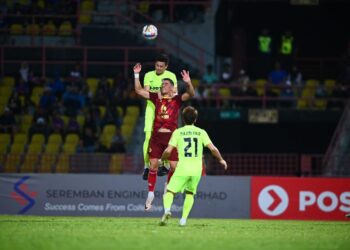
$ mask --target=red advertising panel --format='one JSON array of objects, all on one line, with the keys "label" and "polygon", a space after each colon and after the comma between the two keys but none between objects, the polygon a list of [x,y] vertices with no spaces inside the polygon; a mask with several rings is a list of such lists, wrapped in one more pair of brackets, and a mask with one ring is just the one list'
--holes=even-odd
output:
[{"label": "red advertising panel", "polygon": [[342,178],[298,178],[276,177],[252,177],[251,214],[251,218],[260,219],[291,219],[314,220],[349,220],[344,216],[350,213],[350,179]]}]

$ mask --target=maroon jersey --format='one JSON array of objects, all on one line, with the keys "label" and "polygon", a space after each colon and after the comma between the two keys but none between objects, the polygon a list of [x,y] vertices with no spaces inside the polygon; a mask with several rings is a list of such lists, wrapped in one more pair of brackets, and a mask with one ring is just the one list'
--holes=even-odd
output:
[{"label": "maroon jersey", "polygon": [[177,95],[171,98],[165,98],[159,99],[157,93],[150,93],[150,100],[155,106],[155,117],[153,127],[153,131],[157,131],[161,128],[163,128],[171,130],[172,132],[177,128],[178,124],[178,116],[182,103],[181,96]]}]

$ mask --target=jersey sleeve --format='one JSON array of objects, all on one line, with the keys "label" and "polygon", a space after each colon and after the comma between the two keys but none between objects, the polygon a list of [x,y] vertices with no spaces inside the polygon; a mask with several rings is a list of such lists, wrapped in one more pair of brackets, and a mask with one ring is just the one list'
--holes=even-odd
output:
[{"label": "jersey sleeve", "polygon": [[201,136],[202,138],[203,145],[206,146],[210,144],[211,143],[212,143],[206,131],[202,130]]},{"label": "jersey sleeve", "polygon": [[150,86],[150,80],[151,76],[149,72],[145,74],[144,79],[143,86]]},{"label": "jersey sleeve", "polygon": [[174,147],[177,147],[179,136],[178,130],[175,130],[172,135],[170,139],[168,144]]}]

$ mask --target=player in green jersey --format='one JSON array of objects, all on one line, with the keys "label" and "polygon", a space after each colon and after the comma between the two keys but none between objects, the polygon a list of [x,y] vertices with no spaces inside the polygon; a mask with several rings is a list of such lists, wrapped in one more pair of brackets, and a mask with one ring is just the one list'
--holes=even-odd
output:
[{"label": "player in green jersey", "polygon": [[[174,82],[175,92],[177,92],[177,79],[175,74],[167,70],[169,63],[169,57],[165,54],[161,54],[156,58],[155,65],[155,70],[150,71],[145,74],[144,79],[144,89],[150,92],[155,92],[153,93],[159,92],[162,85],[162,79],[166,78],[170,79]],[[144,126],[145,138],[143,146],[144,163],[145,165],[144,171],[142,177],[144,180],[148,180],[149,166],[149,158],[148,153],[149,143],[152,131],[155,114],[155,108],[153,103],[149,100],[147,100],[146,108],[145,113],[145,124]],[[158,175],[163,175],[167,174],[166,168],[160,167],[158,171]]]},{"label": "player in green jersey", "polygon": [[202,166],[203,146],[208,147],[213,155],[218,159],[219,163],[227,170],[227,163],[222,157],[218,149],[212,143],[206,131],[193,125],[197,119],[198,113],[196,109],[188,105],[182,112],[182,116],[185,126],[179,128],[174,131],[167,147],[162,156],[163,160],[167,159],[173,150],[177,148],[179,160],[174,173],[167,187],[167,191],[163,198],[164,208],[164,214],[159,225],[165,225],[171,214],[170,209],[173,202],[174,196],[176,193],[184,191],[186,193],[184,202],[182,216],[180,223],[181,227],[186,225],[187,218],[192,208],[194,201],[194,196],[201,178],[202,170]]}]

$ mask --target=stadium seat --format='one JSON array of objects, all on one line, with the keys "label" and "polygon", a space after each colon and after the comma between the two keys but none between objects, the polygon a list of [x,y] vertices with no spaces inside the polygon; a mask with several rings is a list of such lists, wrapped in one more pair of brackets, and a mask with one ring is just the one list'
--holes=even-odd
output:
[{"label": "stadium seat", "polygon": [[31,35],[35,36],[40,34],[40,27],[39,25],[34,23],[35,24],[28,24],[26,28],[26,33],[27,35]]},{"label": "stadium seat", "polygon": [[87,78],[87,84],[89,88],[89,90],[94,96],[97,88],[98,83],[98,79],[96,78]]},{"label": "stadium seat", "polygon": [[191,82],[192,80],[192,84],[195,89],[198,88],[199,84],[200,84],[200,80],[198,79],[192,79]]},{"label": "stadium seat", "polygon": [[112,134],[114,135],[116,130],[116,126],[114,125],[109,125],[111,124],[107,125],[106,125],[103,127],[102,134]]},{"label": "stadium seat", "polygon": [[21,133],[28,134],[28,132],[31,126],[30,124],[21,123],[20,126],[20,131],[19,132]]},{"label": "stadium seat", "polygon": [[122,171],[122,166],[124,158],[124,154],[113,154],[111,158],[109,168],[109,172],[115,174],[120,174]]},{"label": "stadium seat", "polygon": [[13,23],[15,24],[11,24],[10,29],[10,34],[13,35],[22,35],[24,33],[24,29],[23,25],[18,23]]},{"label": "stadium seat", "polygon": [[263,96],[265,93],[265,85],[267,84],[267,80],[263,79],[258,79],[255,81],[256,87],[256,89],[258,96]]},{"label": "stadium seat", "polygon": [[68,173],[70,168],[69,159],[70,155],[68,154],[62,154],[60,155],[59,155],[57,164],[56,165],[55,172],[58,173]]},{"label": "stadium seat", "polygon": [[124,112],[122,107],[121,106],[117,106],[117,111],[120,116],[124,116]]},{"label": "stadium seat", "polygon": [[114,133],[104,133],[100,136],[100,140],[101,144],[107,148],[110,148],[113,136],[114,136]]},{"label": "stadium seat", "polygon": [[51,133],[48,139],[48,144],[55,144],[59,146],[61,145],[63,141],[62,138],[61,134],[55,133],[52,134]]},{"label": "stadium seat", "polygon": [[316,98],[314,102],[314,107],[318,109],[325,109],[327,106],[327,101],[326,99]]},{"label": "stadium seat", "polygon": [[331,95],[335,86],[336,82],[334,79],[327,79],[324,81],[324,85],[326,89],[328,95]]},{"label": "stadium seat", "polygon": [[0,95],[0,105],[4,107],[7,106],[9,98],[11,97],[7,96],[4,96]]},{"label": "stadium seat", "polygon": [[85,116],[83,115],[78,115],[77,118],[77,122],[79,123],[81,130],[84,126],[85,122]]},{"label": "stadium seat", "polygon": [[23,173],[34,173],[36,171],[38,160],[39,159],[38,154],[32,153],[30,153],[25,156],[23,164],[20,167],[20,172]]},{"label": "stadium seat", "polygon": [[231,96],[231,92],[229,88],[219,88],[218,92],[221,97],[226,98],[230,97]]},{"label": "stadium seat", "polygon": [[55,25],[52,20],[49,20],[48,23],[47,23],[43,26],[42,31],[43,35],[48,36],[52,36],[56,35],[57,31],[57,29]]},{"label": "stadium seat", "polygon": [[5,76],[2,81],[3,86],[7,86],[12,88],[15,84],[15,78],[11,76]]},{"label": "stadium seat", "polygon": [[126,114],[124,115],[139,116],[140,111],[138,107],[139,106],[127,106],[126,110]]},{"label": "stadium seat", "polygon": [[92,20],[91,14],[81,13],[79,16],[79,23],[82,24],[90,24]]},{"label": "stadium seat", "polygon": [[60,116],[60,117],[64,122],[65,126],[68,124],[69,118],[68,116],[62,115],[64,116]]},{"label": "stadium seat", "polygon": [[45,136],[42,134],[34,134],[31,139],[31,144],[37,144],[41,145],[45,143]]},{"label": "stadium seat", "polygon": [[121,126],[121,132],[124,137],[128,143],[129,141],[130,143],[131,138],[134,128],[135,127],[131,127],[127,125],[122,124],[124,125]]},{"label": "stadium seat", "polygon": [[73,32],[73,30],[71,22],[67,21],[63,21],[65,22],[62,22],[60,26],[59,25],[58,35],[63,36],[72,36]]},{"label": "stadium seat", "polygon": [[12,93],[13,89],[12,87],[8,86],[1,86],[0,89],[0,96],[3,96],[10,97]]},{"label": "stadium seat", "polygon": [[80,139],[78,135],[76,134],[68,134],[65,139],[65,144],[70,144],[77,145],[79,143]]},{"label": "stadium seat", "polygon": [[123,124],[128,125],[134,127],[136,123],[138,118],[137,116],[132,116],[128,115],[124,117],[123,120]]},{"label": "stadium seat", "polygon": [[27,144],[28,138],[27,134],[19,133],[17,133],[14,137],[13,144]]},{"label": "stadium seat", "polygon": [[21,160],[21,154],[15,153],[9,153],[8,155],[7,153],[5,164],[4,172],[10,173],[14,173],[18,172],[18,166]]},{"label": "stadium seat", "polygon": [[31,154],[36,153],[41,153],[42,149],[42,144],[29,144],[28,148],[27,153]]},{"label": "stadium seat", "polygon": [[299,98],[297,101],[297,108],[300,109],[308,108],[309,107],[308,102],[308,101],[302,98]]},{"label": "stadium seat", "polygon": [[106,112],[106,107],[104,106],[99,106],[99,109],[101,117],[104,117]]},{"label": "stadium seat", "polygon": [[18,154],[22,154],[20,153],[24,152],[25,146],[25,144],[19,143],[13,143],[10,148],[10,153]]},{"label": "stadium seat", "polygon": [[8,146],[11,142],[11,135],[9,134],[0,134],[0,144],[6,146]]},{"label": "stadium seat", "polygon": [[47,153],[42,155],[40,164],[38,170],[38,172],[43,173],[51,173],[54,165],[57,159],[57,155],[55,154],[49,154]]},{"label": "stadium seat", "polygon": [[21,123],[23,124],[27,124],[31,125],[33,120],[33,115],[27,114],[25,114],[21,116],[22,120],[21,118]]},{"label": "stadium seat", "polygon": [[64,144],[62,150],[62,152],[68,154],[72,154],[76,153],[77,145],[75,144]]},{"label": "stadium seat", "polygon": [[60,144],[59,143],[55,143],[53,144],[47,144],[44,151],[45,153],[54,154],[58,153],[60,148]]}]

